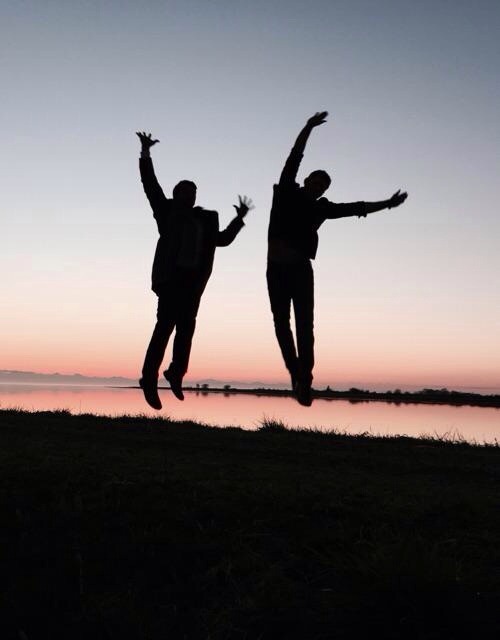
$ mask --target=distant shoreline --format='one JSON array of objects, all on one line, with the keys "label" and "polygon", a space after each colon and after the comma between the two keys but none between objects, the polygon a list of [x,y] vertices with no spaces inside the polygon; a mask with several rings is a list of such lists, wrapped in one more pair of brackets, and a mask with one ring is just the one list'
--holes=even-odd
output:
[{"label": "distant shoreline", "polygon": [[[352,403],[369,402],[375,401],[396,404],[435,404],[457,406],[469,406],[489,408],[500,408],[500,395],[487,395],[455,391],[450,391],[446,389],[424,389],[416,392],[398,391],[377,392],[353,388],[344,392],[328,388],[322,390],[314,389],[313,394],[314,399],[335,400],[347,400]],[[293,397],[291,390],[285,389],[256,388],[252,389],[209,387],[190,387],[184,387],[184,391],[205,395],[212,393],[228,395],[247,395],[285,397]],[[113,388],[140,389],[138,385],[123,387],[110,387]],[[159,389],[170,389],[165,386],[160,386]]]}]

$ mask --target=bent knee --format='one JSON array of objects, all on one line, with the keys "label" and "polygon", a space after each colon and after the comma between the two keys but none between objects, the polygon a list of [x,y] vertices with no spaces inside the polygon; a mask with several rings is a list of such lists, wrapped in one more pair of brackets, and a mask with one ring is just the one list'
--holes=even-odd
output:
[{"label": "bent knee", "polygon": [[279,327],[288,328],[290,327],[290,314],[288,313],[273,312],[273,320],[275,327]]}]

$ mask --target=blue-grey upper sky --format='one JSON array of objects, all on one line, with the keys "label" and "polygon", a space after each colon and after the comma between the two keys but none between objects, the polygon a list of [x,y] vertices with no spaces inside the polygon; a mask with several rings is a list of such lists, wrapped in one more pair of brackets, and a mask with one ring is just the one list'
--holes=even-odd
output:
[{"label": "blue-grey upper sky", "polygon": [[223,372],[240,376],[246,362],[251,379],[264,361],[274,379],[281,371],[265,290],[265,240],[272,185],[300,128],[311,113],[325,109],[331,113],[327,124],[312,132],[300,176],[315,168],[326,168],[334,178],[328,196],[337,201],[384,199],[399,187],[409,190],[409,201],[396,211],[324,224],[316,265],[318,380],[410,380],[413,366],[415,383],[500,383],[499,225],[500,4],[496,1],[296,1],[188,0],[170,2],[84,1],[73,3],[50,0],[4,2],[0,11],[2,99],[1,269],[12,276],[2,284],[2,333],[10,337],[0,367],[136,375],[154,316],[154,298],[148,291],[150,265],[157,233],[138,179],[136,129],[151,131],[162,142],[153,149],[156,171],[167,193],[181,177],[197,181],[199,204],[219,210],[222,225],[229,221],[237,193],[247,193],[257,203],[235,245],[219,251],[213,277],[202,304],[191,373],[210,373],[210,352],[216,347]]}]

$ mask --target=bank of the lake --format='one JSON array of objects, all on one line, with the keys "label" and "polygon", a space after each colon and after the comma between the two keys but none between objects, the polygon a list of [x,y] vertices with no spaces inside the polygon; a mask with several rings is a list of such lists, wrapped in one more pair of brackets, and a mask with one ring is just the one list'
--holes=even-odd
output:
[{"label": "bank of the lake", "polygon": [[[323,389],[313,388],[312,393],[313,398],[320,399],[336,400],[343,399],[353,403],[366,402],[382,402],[398,404],[432,404],[456,406],[466,406],[496,408],[500,408],[500,394],[484,394],[451,390],[445,388],[439,389],[430,388],[417,391],[402,391],[398,389],[391,391],[380,392],[354,388],[347,390],[337,390],[327,387]],[[207,394],[211,393],[229,395],[235,395],[239,394],[248,395],[278,397],[295,397],[290,389],[272,388],[240,388],[229,385],[219,388],[206,385],[199,385],[195,387],[188,386],[183,389],[187,391]],[[159,389],[167,389],[171,388],[160,385]],[[139,385],[127,388],[140,389]]]},{"label": "bank of the lake", "polygon": [[47,412],[34,413],[0,410],[3,597],[2,637],[53,638],[352,638],[362,634],[380,638],[495,638],[500,600],[500,532],[499,448],[405,438],[386,438],[286,431],[273,426],[254,432],[143,418],[115,418]]}]

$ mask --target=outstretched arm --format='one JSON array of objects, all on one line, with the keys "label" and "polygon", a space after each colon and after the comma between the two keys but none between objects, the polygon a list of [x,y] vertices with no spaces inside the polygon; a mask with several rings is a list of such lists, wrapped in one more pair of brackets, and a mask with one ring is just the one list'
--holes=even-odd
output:
[{"label": "outstretched arm", "polygon": [[141,142],[141,154],[139,163],[141,179],[145,193],[156,216],[158,208],[162,206],[166,200],[164,193],[156,177],[150,153],[150,148],[155,144],[159,142],[157,139],[153,140],[150,133],[140,132],[136,132]]},{"label": "outstretched arm", "polygon": [[405,201],[408,196],[407,192],[401,193],[399,189],[390,199],[374,202],[362,202],[364,201],[349,203],[334,203],[328,202],[328,213],[327,217],[330,219],[354,216],[365,217],[369,214],[386,209],[391,209],[399,206]]},{"label": "outstretched arm", "polygon": [[244,196],[238,196],[239,200],[239,205],[233,205],[236,210],[237,214],[235,217],[224,230],[218,233],[217,242],[217,246],[227,246],[232,243],[236,236],[244,225],[243,219],[250,210],[254,208],[252,200]]},{"label": "outstretched arm", "polygon": [[299,168],[308,139],[312,129],[324,123],[329,112],[317,112],[314,116],[310,117],[306,124],[299,134],[291,151],[287,159],[281,174],[279,184],[282,185],[293,183],[295,182],[297,173]]}]

